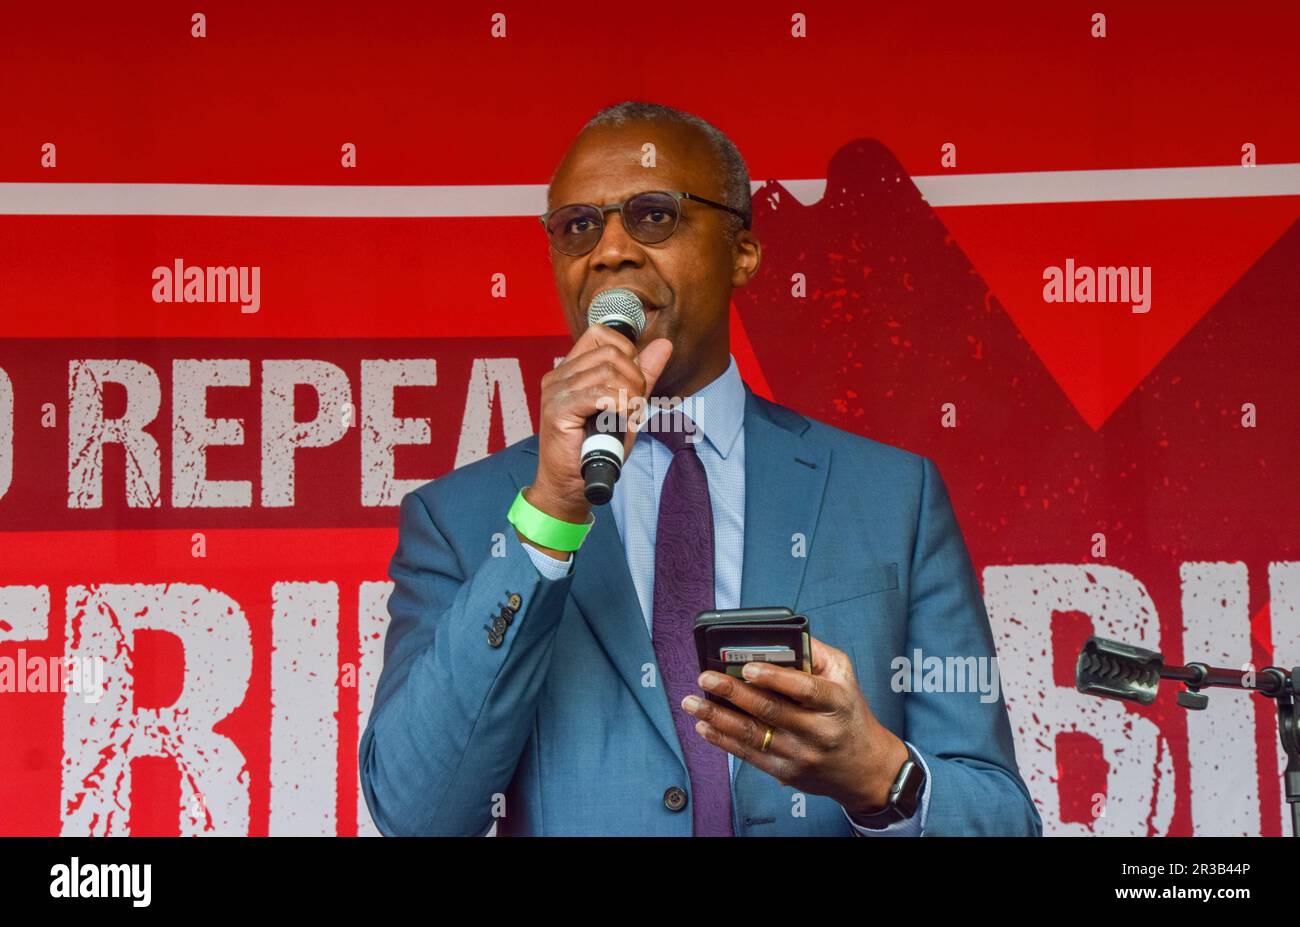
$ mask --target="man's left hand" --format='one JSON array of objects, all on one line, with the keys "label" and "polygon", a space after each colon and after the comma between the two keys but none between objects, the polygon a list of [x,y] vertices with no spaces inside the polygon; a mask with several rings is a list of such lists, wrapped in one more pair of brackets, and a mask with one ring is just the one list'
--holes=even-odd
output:
[{"label": "man's left hand", "polygon": [[[905,743],[876,719],[859,687],[848,655],[812,637],[812,673],[765,663],[747,663],[743,669],[746,683],[724,673],[706,671],[699,676],[699,685],[749,713],[751,717],[694,695],[684,698],[683,708],[698,719],[696,730],[710,742],[776,778],[780,783],[809,793],[829,796],[853,814],[867,814],[886,805],[889,789],[909,755]],[[767,751],[760,751],[768,725],[774,730]]]}]

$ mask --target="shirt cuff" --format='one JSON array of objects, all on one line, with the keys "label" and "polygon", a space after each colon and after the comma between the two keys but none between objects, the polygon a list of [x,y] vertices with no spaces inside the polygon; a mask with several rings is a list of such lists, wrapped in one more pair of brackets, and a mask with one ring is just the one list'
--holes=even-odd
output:
[{"label": "shirt cuff", "polygon": [[849,814],[847,808],[843,810],[857,836],[880,837],[907,837],[923,835],[928,811],[929,789],[931,778],[929,768],[921,754],[910,743],[905,741],[912,755],[919,763],[926,775],[919,798],[918,810],[910,818],[893,822],[883,828],[875,829],[862,826],[856,823]]},{"label": "shirt cuff", "polygon": [[544,578],[550,580],[560,579],[572,572],[573,556],[571,551],[566,560],[559,560],[548,555],[529,544],[521,542],[535,566]]}]

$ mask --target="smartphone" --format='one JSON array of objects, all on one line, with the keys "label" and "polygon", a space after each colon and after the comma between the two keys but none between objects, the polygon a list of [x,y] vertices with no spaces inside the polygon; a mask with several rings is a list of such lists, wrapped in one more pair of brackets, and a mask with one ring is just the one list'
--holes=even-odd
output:
[{"label": "smartphone", "polygon": [[[694,630],[697,652],[701,671],[709,670],[721,672],[743,680],[741,670],[747,662],[765,662],[811,672],[811,648],[809,622],[807,616],[795,614],[788,606],[705,611],[697,615]],[[744,712],[728,700],[705,691],[705,697],[715,702]]]}]

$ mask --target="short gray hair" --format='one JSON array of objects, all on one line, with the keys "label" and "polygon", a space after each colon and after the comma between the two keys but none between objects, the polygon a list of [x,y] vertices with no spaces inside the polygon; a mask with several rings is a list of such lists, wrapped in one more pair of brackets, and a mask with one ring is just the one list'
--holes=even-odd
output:
[{"label": "short gray hair", "polygon": [[[747,166],[737,147],[726,134],[709,122],[695,115],[661,104],[638,101],[625,101],[600,110],[584,125],[582,131],[599,126],[619,126],[638,121],[669,121],[687,124],[700,130],[709,142],[717,169],[723,203],[742,213],[748,222],[752,221],[751,185]],[[728,213],[729,221],[727,228],[728,239],[733,240],[742,226],[742,220]]]}]

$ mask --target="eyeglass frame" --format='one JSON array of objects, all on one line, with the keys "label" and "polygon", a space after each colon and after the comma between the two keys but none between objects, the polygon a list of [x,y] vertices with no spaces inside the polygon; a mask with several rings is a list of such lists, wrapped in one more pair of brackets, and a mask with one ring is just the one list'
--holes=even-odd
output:
[{"label": "eyeglass frame", "polygon": [[[605,216],[608,212],[617,211],[622,218],[624,209],[631,200],[640,196],[656,193],[673,197],[677,205],[677,218],[671,231],[661,241],[649,244],[658,244],[671,238],[679,224],[683,212],[680,205],[682,200],[689,200],[731,213],[741,219],[745,230],[751,230],[751,219],[739,210],[729,206],[686,191],[646,190],[632,194],[621,203],[615,203],[602,206],[590,203],[567,203],[543,213],[539,218],[551,247],[555,247],[547,224],[549,217],[560,210],[580,206],[586,206],[597,211],[601,224],[601,229],[591,248],[577,255],[568,255],[557,248],[555,250],[567,256],[578,257],[588,254],[597,247],[603,235],[606,225]],[[641,243],[635,236],[629,231],[629,236]]]}]

